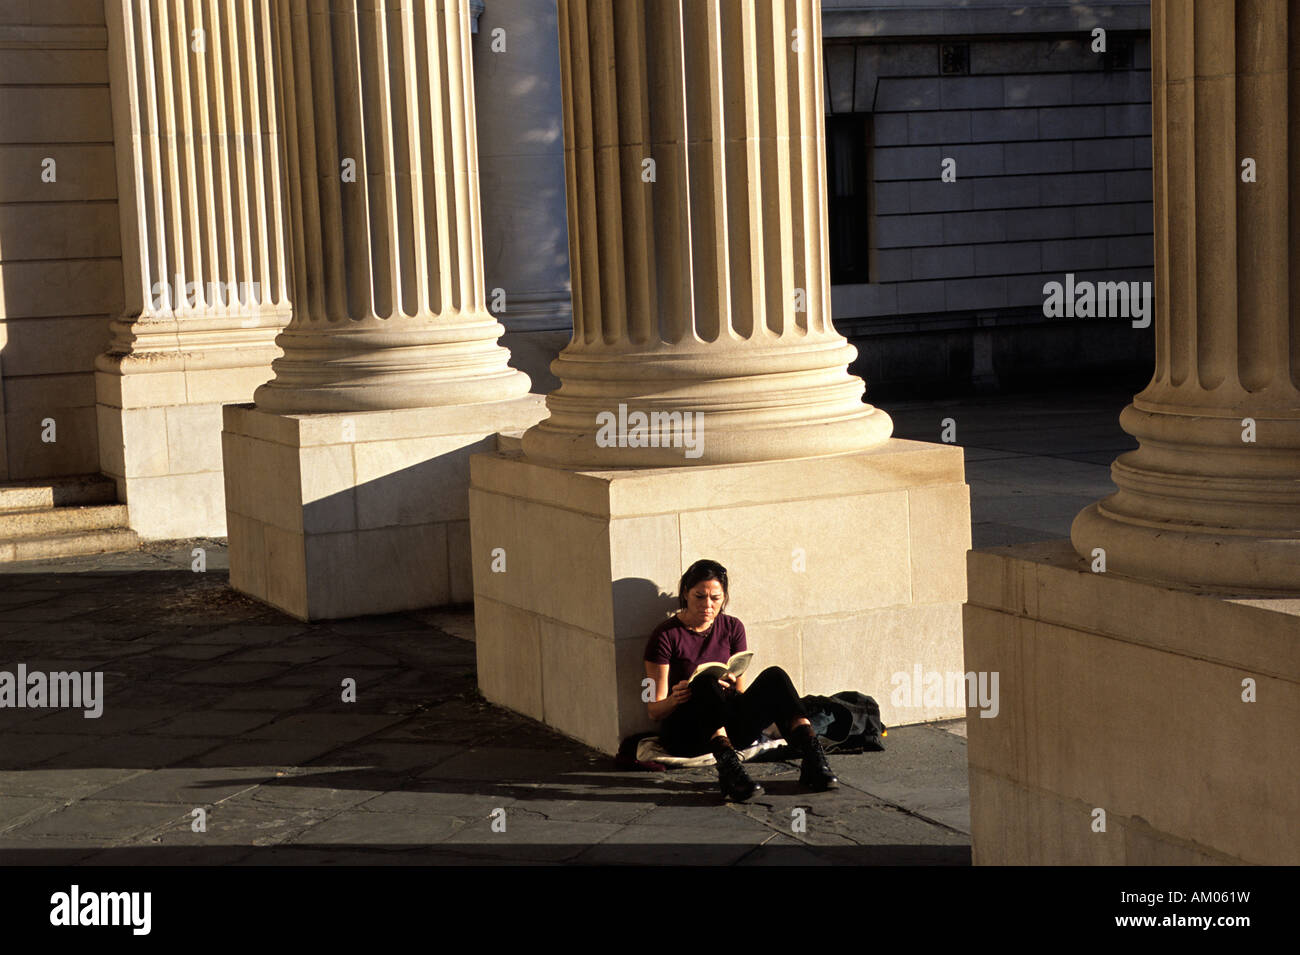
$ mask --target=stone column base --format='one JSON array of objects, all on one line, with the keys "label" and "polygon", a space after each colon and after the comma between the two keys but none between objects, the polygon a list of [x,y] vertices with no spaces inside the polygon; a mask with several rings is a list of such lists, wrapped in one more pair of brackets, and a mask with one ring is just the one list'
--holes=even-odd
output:
[{"label": "stone column base", "polygon": [[99,356],[95,373],[100,470],[117,482],[119,500],[128,505],[128,525],[144,540],[227,536],[221,444],[222,408],[225,403],[248,400],[255,388],[269,377],[271,360],[278,352],[268,339],[263,347],[247,346],[244,355],[247,364],[203,367],[185,356]]},{"label": "stone column base", "polygon": [[231,586],[303,620],[332,619],[464,602],[471,600],[467,490],[469,481],[468,456],[474,452],[495,449],[498,432],[522,432],[545,415],[542,396],[530,395],[515,401],[477,405],[339,414],[275,414],[246,404],[225,407],[223,443]]},{"label": "stone column base", "polygon": [[[1228,597],[1178,590],[1108,573],[1094,573],[1066,540],[971,552],[968,563],[969,602],[964,611],[966,665],[972,670],[1000,672],[1000,708],[996,718],[967,717],[973,856],[977,864],[1095,864],[1128,865],[1226,863],[1289,864],[1300,862],[1300,819],[1294,803],[1300,780],[1295,734],[1300,722],[1300,599]],[[1256,702],[1242,701],[1249,679]]]},{"label": "stone column base", "polygon": [[[894,439],[873,450],[839,456],[763,463],[583,472],[534,463],[517,451],[475,455],[471,460],[470,505],[478,676],[484,696],[611,754],[625,735],[652,727],[642,699],[643,653],[650,631],[674,609],[679,576],[698,558],[714,558],[728,567],[731,583],[730,613],[745,623],[757,668],[782,665],[802,693],[825,694],[856,688],[877,698],[886,724],[894,725],[963,715],[965,704],[910,696],[910,678],[918,665],[924,673],[962,671],[961,605],[965,598],[965,554],[970,545],[969,497],[961,448]],[[909,698],[898,697],[893,677],[907,674]]]}]

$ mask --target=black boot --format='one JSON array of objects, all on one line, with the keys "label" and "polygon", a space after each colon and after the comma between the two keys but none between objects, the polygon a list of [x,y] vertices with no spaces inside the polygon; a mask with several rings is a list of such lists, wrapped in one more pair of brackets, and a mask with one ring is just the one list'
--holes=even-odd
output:
[{"label": "black boot", "polygon": [[801,768],[800,784],[805,787],[814,791],[827,791],[838,787],[838,780],[830,768],[825,754],[818,738],[810,726],[803,725],[792,731],[790,741],[792,748],[803,756]]},{"label": "black boot", "polygon": [[744,769],[736,752],[729,744],[723,745],[715,745],[714,752],[717,764],[720,787],[725,799],[730,799],[737,802],[743,802],[756,795],[760,795],[764,792],[763,788],[752,780]]}]

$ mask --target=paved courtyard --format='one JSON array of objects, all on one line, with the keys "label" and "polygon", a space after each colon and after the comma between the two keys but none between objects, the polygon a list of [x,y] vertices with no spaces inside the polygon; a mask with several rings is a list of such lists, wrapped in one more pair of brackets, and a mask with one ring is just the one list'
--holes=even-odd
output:
[{"label": "paved courtyard", "polygon": [[[684,863],[834,863],[969,864],[970,848],[964,721],[891,729],[885,752],[830,757],[843,786],[836,794],[802,794],[796,764],[779,761],[752,766],[768,793],[746,805],[721,804],[714,771],[621,772],[612,760],[477,697],[472,613],[447,609],[305,625],[229,590],[223,542],[201,540],[150,545],[146,550],[53,562],[0,565],[0,671],[103,671],[103,716],[86,720],[80,710],[0,708],[0,862],[7,864],[169,864]],[[1115,420],[1129,393],[1112,390],[1075,394],[890,404],[897,436],[938,441],[941,418],[954,417],[967,452],[975,547],[1064,537],[1077,510],[1110,492],[1108,465],[1117,453],[1133,446]],[[193,571],[194,549],[203,548],[206,570]],[[355,680],[355,703],[343,700],[345,680]],[[883,698],[890,687],[856,687]]]}]

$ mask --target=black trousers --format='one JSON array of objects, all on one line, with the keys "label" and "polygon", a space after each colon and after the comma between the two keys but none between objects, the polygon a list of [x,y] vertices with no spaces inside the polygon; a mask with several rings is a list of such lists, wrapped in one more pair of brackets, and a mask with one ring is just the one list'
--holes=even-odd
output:
[{"label": "black trousers", "polygon": [[660,741],[671,755],[694,756],[711,751],[711,737],[721,727],[725,727],[728,736],[737,748],[744,748],[757,739],[763,729],[774,722],[786,737],[795,719],[807,716],[789,677],[781,667],[769,667],[763,671],[742,694],[720,687],[715,674],[703,674],[690,683],[691,697],[661,721]]}]

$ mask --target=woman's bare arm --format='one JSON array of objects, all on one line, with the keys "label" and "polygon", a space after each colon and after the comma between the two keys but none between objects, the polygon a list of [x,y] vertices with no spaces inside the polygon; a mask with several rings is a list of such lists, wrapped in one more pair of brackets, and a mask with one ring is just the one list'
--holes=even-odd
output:
[{"label": "woman's bare arm", "polygon": [[647,712],[652,720],[661,720],[691,697],[688,682],[684,680],[670,690],[668,683],[669,664],[657,664],[646,661],[645,666],[647,677],[653,680],[655,684],[653,701],[647,703]]}]

